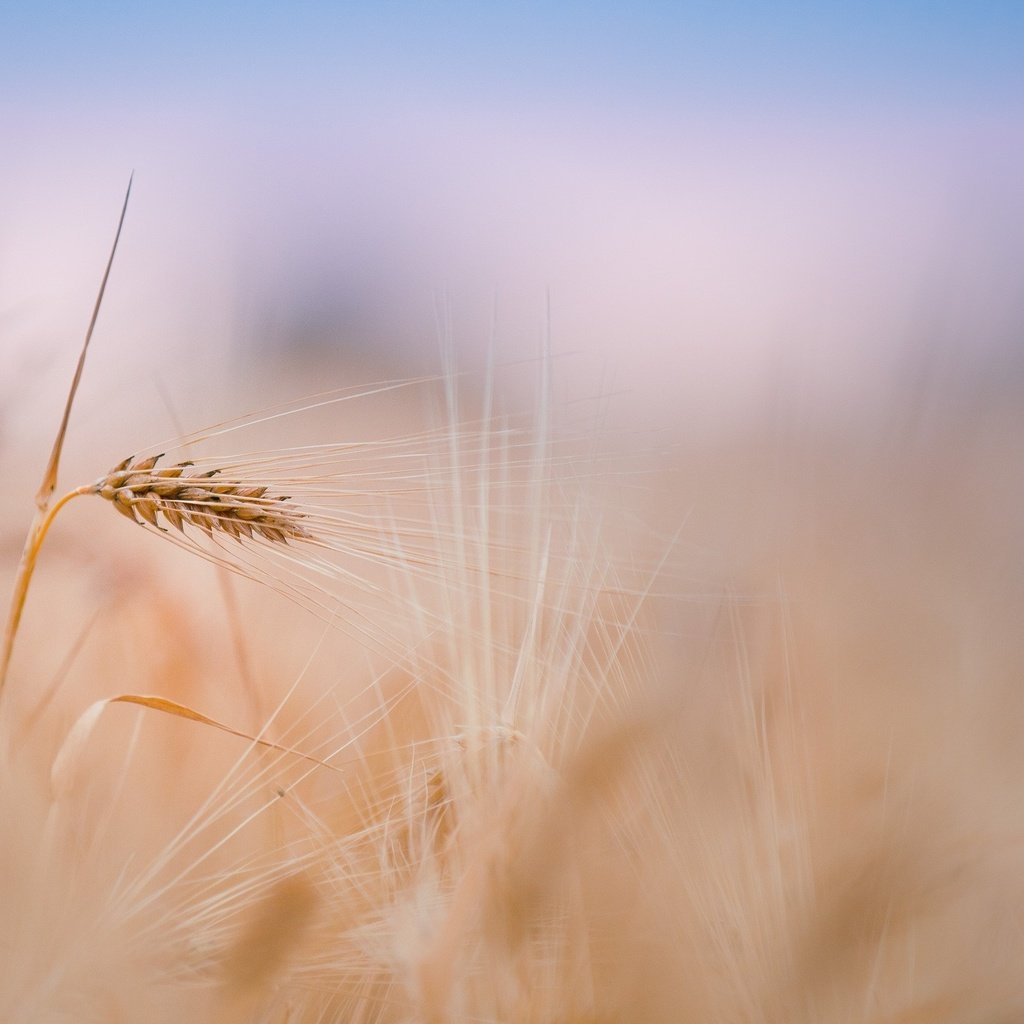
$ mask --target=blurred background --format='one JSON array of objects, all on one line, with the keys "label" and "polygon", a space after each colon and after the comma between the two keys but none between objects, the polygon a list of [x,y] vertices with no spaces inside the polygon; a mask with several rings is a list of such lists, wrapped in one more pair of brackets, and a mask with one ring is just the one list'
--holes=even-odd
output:
[{"label": "blurred background", "polygon": [[623,391],[636,417],[729,423],[772,396],[814,410],[871,410],[916,387],[946,380],[983,389],[1020,377],[1024,294],[1024,6],[1016,2],[714,3],[181,3],[176,5],[57,2],[6,5],[0,22],[0,398],[8,440],[44,415],[50,433],[105,259],[129,171],[136,172],[131,210],[78,409],[82,424],[116,426],[147,409],[170,422],[168,395],[226,416],[226,391],[238,389],[239,401],[294,372],[324,385],[437,368],[442,335],[470,359],[492,346],[502,360],[535,356],[549,325],[552,347],[608,390]]}]

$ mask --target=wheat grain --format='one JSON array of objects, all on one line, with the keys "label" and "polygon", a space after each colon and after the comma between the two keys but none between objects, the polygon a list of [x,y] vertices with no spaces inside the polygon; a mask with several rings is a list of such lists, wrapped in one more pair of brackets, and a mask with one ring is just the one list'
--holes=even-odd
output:
[{"label": "wheat grain", "polygon": [[198,528],[210,536],[216,531],[238,540],[259,537],[276,544],[285,544],[290,540],[313,540],[313,535],[302,522],[307,516],[284,495],[268,494],[269,486],[244,484],[240,481],[221,477],[218,469],[190,474],[193,464],[188,461],[157,469],[160,454],[136,461],[130,456],[94,484],[93,491],[112,503],[119,512],[141,525],[148,524],[162,530],[159,517],[183,533],[186,525]]}]

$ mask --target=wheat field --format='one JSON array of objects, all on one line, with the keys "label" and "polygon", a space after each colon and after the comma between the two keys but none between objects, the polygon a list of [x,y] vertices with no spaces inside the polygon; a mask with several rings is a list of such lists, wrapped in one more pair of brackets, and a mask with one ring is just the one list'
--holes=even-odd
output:
[{"label": "wheat field", "polygon": [[[765,408],[731,431],[647,434],[610,425],[600,393],[585,409],[558,403],[560,363],[543,357],[522,368],[531,386],[505,390],[502,370],[353,384],[275,405],[153,445],[152,423],[125,423],[116,452],[98,440],[91,475],[62,481],[55,495],[74,492],[40,550],[0,707],[1,1019],[11,1022],[607,1022],[1008,1023],[1022,1019],[1022,708],[1021,409],[1013,384],[938,386],[928,397],[895,391],[885,414],[842,421]],[[33,508],[6,502],[2,527],[10,580]],[[45,447],[8,463],[41,476]]]}]

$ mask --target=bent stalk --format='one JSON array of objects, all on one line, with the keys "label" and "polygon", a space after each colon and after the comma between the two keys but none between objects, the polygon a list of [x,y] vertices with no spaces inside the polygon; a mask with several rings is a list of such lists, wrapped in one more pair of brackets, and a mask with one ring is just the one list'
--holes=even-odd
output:
[{"label": "bent stalk", "polygon": [[83,486],[64,495],[52,507],[39,509],[26,540],[14,586],[8,620],[5,630],[0,668],[0,701],[2,696],[15,638],[20,622],[28,590],[41,546],[56,515],[72,498],[93,492],[91,486]]}]

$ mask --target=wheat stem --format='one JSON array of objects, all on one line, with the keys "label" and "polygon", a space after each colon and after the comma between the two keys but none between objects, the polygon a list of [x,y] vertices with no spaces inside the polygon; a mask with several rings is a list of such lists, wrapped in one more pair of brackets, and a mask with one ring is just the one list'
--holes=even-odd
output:
[{"label": "wheat stem", "polygon": [[0,700],[2,695],[16,635],[20,622],[28,590],[42,544],[57,513],[74,497],[92,493],[90,485],[74,489],[63,496],[51,507],[39,509],[28,534],[15,581],[8,621],[5,629],[0,667]]},{"label": "wheat stem", "polygon": [[57,512],[73,497],[91,492],[91,488],[79,488],[63,496],[51,509],[48,505],[56,485],[60,459],[74,401],[81,379],[88,350],[96,325],[124,223],[132,186],[133,174],[129,179],[113,243],[105,268],[64,408],[61,421],[36,499],[37,512],[28,534],[16,577],[0,659],[0,700],[2,696],[16,635],[40,547]]}]

